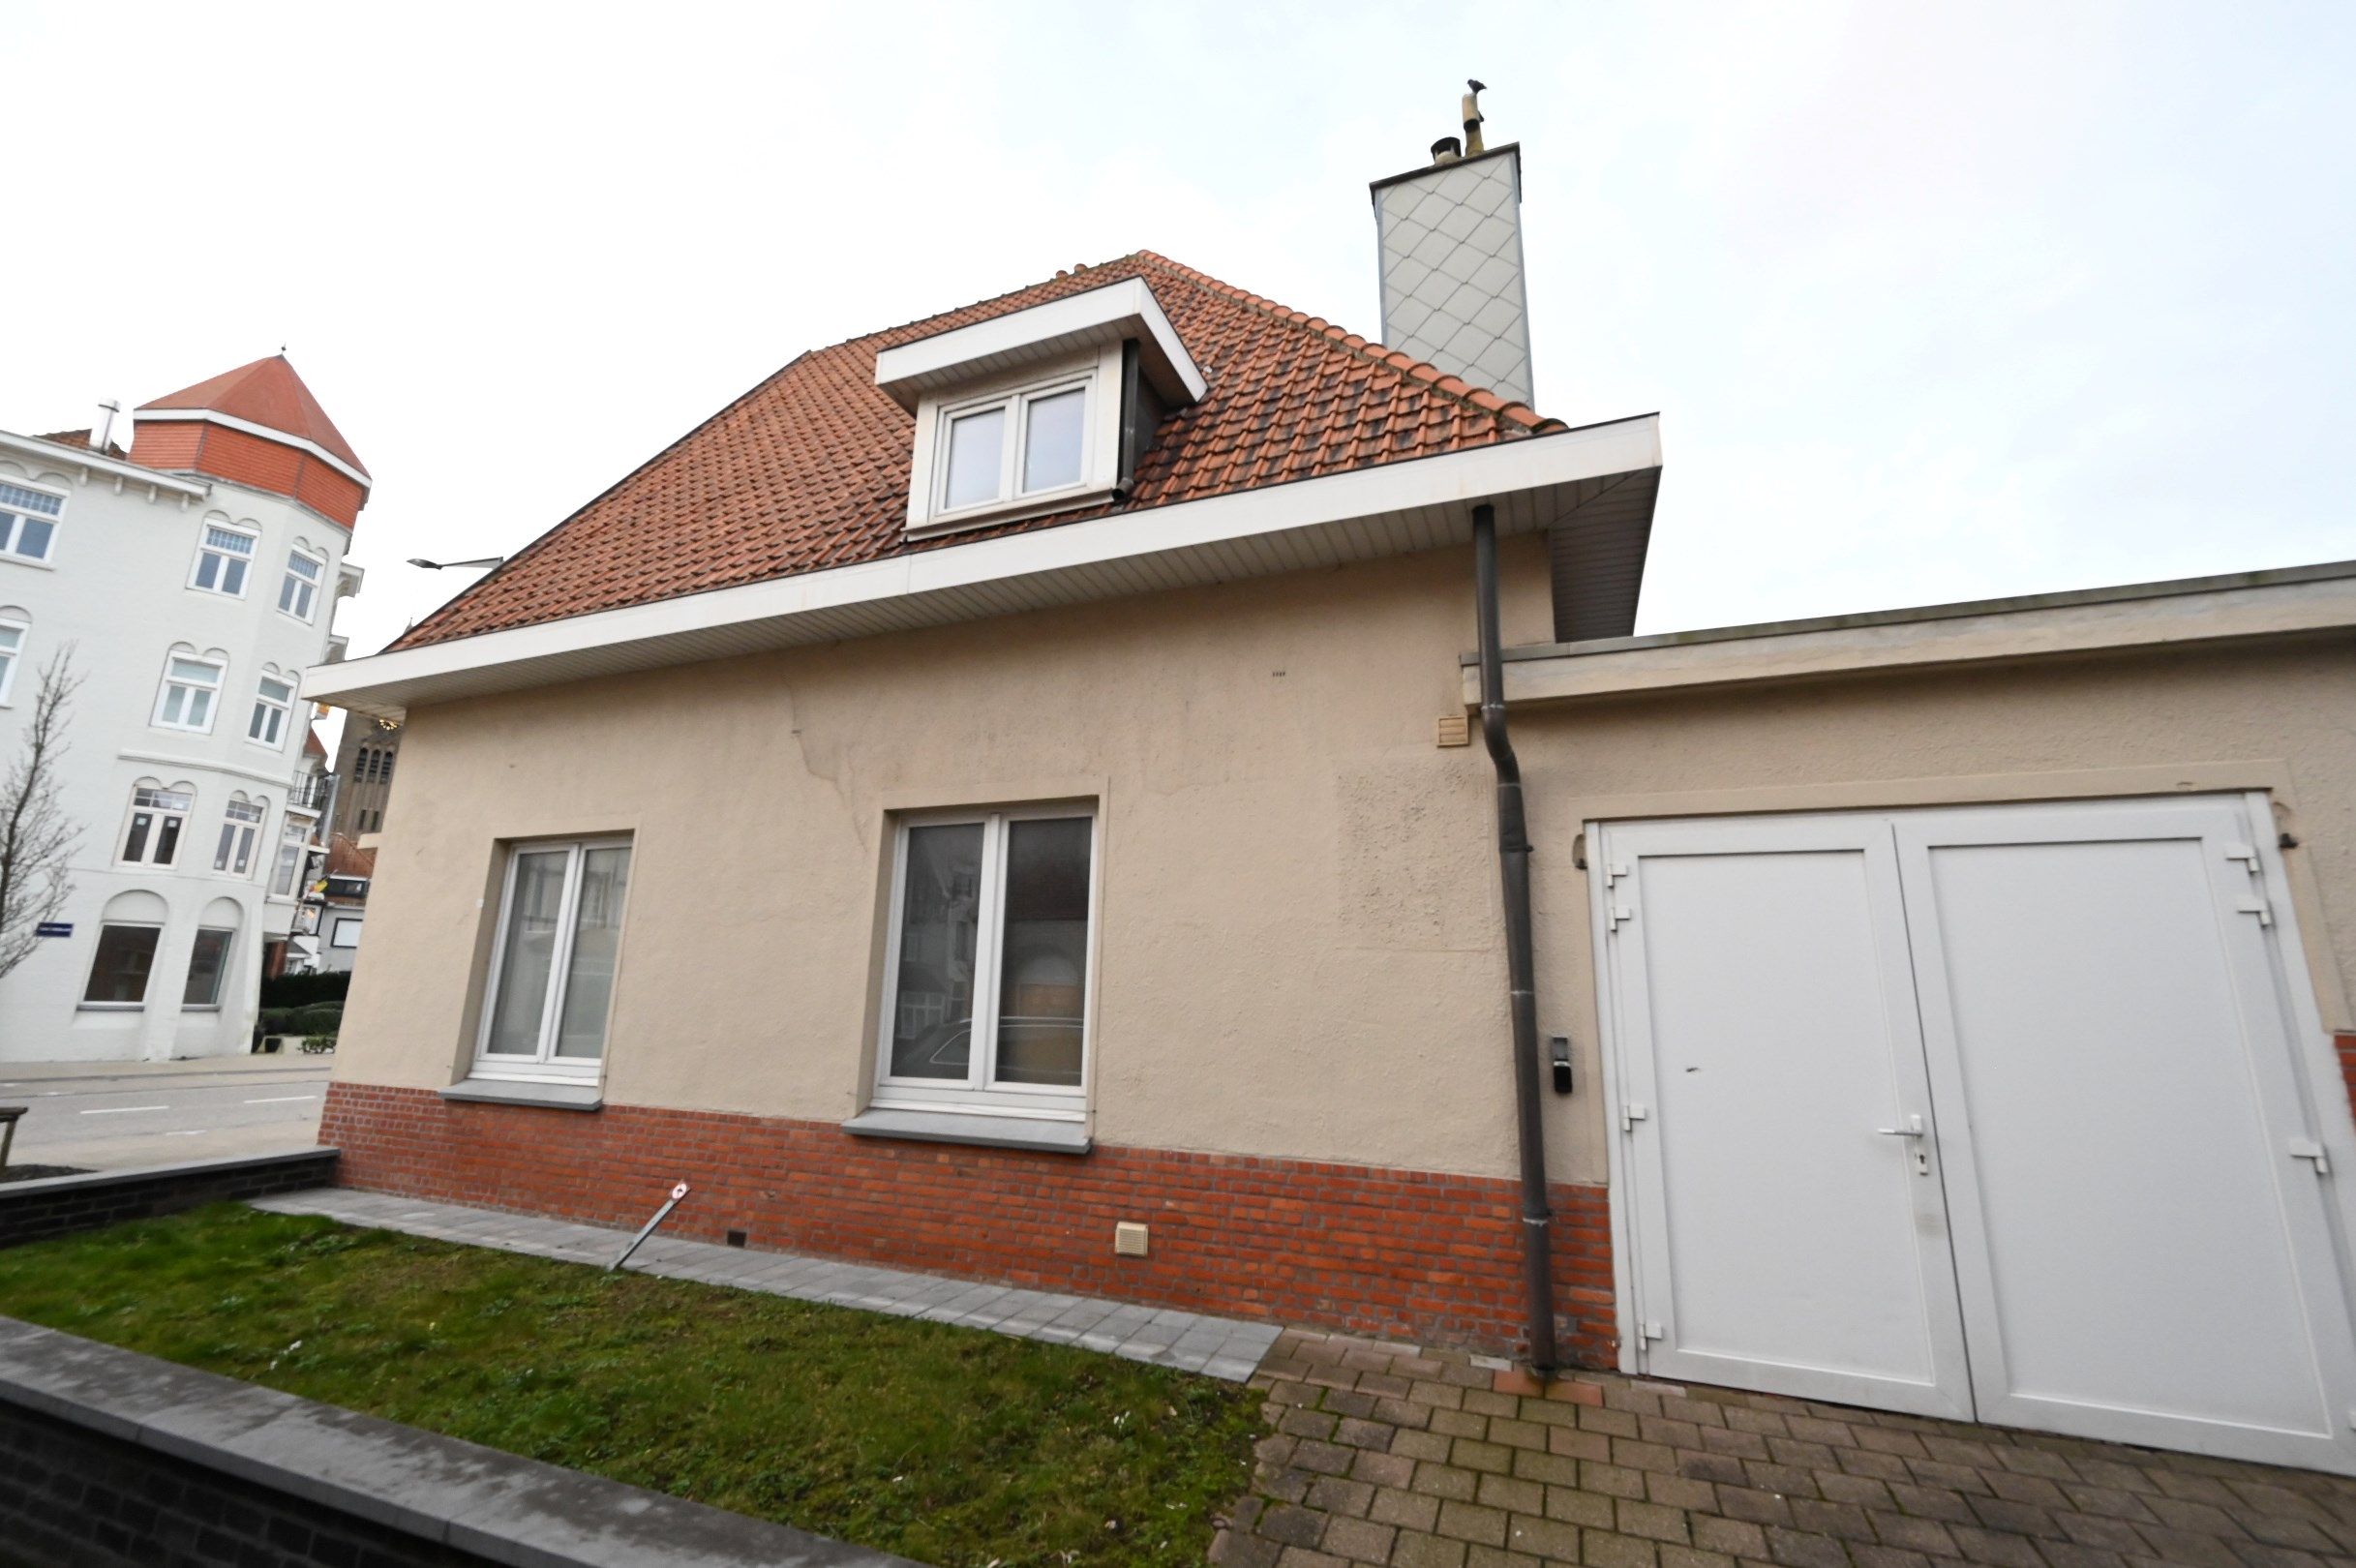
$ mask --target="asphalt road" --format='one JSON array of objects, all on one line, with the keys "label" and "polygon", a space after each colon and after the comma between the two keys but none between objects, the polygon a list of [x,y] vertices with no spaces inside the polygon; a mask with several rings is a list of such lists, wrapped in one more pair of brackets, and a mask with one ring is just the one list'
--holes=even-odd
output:
[{"label": "asphalt road", "polygon": [[70,1165],[101,1169],[302,1148],[316,1143],[328,1060],[271,1056],[144,1064],[0,1064],[0,1104],[25,1105],[11,1154],[12,1162]]}]

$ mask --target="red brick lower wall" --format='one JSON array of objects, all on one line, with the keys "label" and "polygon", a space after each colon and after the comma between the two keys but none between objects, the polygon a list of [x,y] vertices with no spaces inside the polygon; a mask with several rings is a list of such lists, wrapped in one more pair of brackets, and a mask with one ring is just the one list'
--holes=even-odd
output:
[{"label": "red brick lower wall", "polygon": [[[614,1105],[593,1113],[442,1101],[434,1091],[337,1083],[328,1088],[320,1141],[341,1147],[340,1179],[347,1186],[623,1226],[644,1222],[677,1180],[694,1188],[665,1230],[710,1241],[740,1228],[755,1248],[809,1252],[1130,1301],[1502,1351],[1523,1343],[1516,1183],[1330,1163],[1101,1146],[1083,1157],[856,1138],[828,1123]],[[1556,1286],[1564,1357],[1584,1365],[1612,1366],[1616,1353],[1608,1199],[1602,1187],[1555,1187]],[[1111,1250],[1116,1220],[1151,1224],[1151,1256],[1117,1259]]]},{"label": "red brick lower wall", "polygon": [[2352,1112],[2356,1110],[2356,1034],[2335,1034],[2334,1039],[2343,1082],[2348,1094]]}]

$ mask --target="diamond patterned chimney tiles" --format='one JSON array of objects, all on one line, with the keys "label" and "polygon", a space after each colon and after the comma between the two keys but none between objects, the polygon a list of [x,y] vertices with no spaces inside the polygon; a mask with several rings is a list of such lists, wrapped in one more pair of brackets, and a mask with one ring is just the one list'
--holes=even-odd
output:
[{"label": "diamond patterned chimney tiles", "polygon": [[1531,400],[1530,354],[1519,214],[1518,152],[1502,148],[1488,156],[1445,166],[1375,187],[1384,341],[1405,353],[1525,405]]}]

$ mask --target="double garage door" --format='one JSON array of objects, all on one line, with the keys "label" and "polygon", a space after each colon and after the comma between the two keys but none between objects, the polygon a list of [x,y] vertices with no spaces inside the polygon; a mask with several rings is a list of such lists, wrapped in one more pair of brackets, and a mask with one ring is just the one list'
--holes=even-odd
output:
[{"label": "double garage door", "polygon": [[2286,904],[2273,884],[2265,802],[2258,798],[2182,799],[1616,825],[1600,832],[1595,880],[1618,1127],[1616,1191],[1628,1256],[1624,1331],[1643,1370],[1661,1376],[2356,1473],[2356,1358],[2319,1118],[2348,1115],[2302,1047]]}]

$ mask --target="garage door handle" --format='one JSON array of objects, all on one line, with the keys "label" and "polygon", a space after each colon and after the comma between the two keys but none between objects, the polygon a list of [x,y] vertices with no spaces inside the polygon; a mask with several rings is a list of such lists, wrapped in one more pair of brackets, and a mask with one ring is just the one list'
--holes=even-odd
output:
[{"label": "garage door handle", "polygon": [[1875,1129],[1878,1134],[1918,1139],[1927,1136],[1920,1115],[1908,1117],[1909,1126],[1904,1127]]}]

